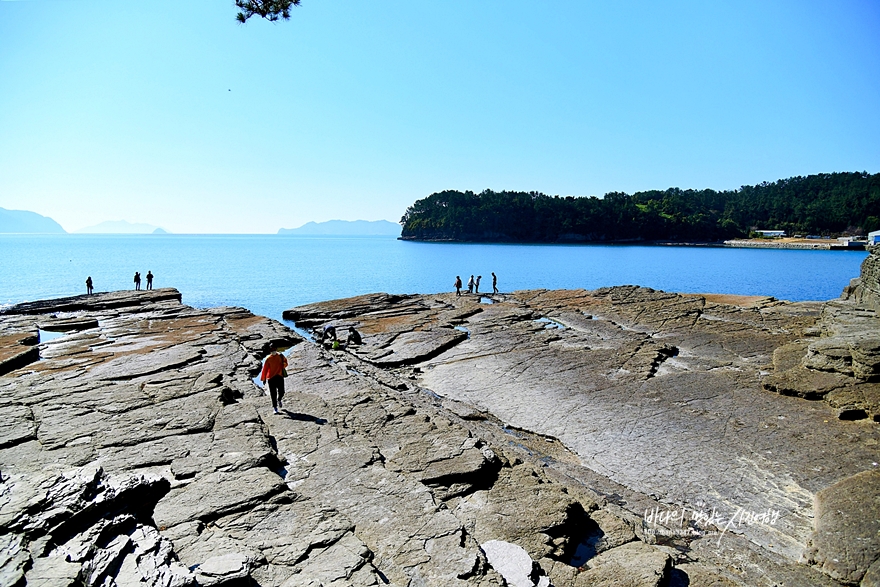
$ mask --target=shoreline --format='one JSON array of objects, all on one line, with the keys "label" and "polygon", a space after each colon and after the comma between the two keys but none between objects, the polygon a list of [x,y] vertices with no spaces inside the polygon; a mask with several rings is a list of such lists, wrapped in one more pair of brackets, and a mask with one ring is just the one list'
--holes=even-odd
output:
[{"label": "shoreline", "polygon": [[860,242],[853,246],[848,246],[836,240],[824,239],[795,239],[773,240],[768,241],[761,239],[733,239],[735,240],[724,241],[724,246],[740,248],[759,248],[782,249],[807,250],[830,250],[853,251],[866,251],[866,245]]},{"label": "shoreline", "polygon": [[768,241],[761,239],[734,239],[723,241],[655,241],[633,240],[601,241],[520,241],[515,240],[505,241],[462,240],[452,239],[421,239],[409,237],[398,237],[398,240],[410,242],[442,244],[484,244],[515,245],[570,246],[655,246],[678,247],[727,248],[756,248],[802,250],[821,250],[866,251],[865,246],[860,243],[856,246],[844,246],[838,240],[823,239],[809,240],[805,239]]}]

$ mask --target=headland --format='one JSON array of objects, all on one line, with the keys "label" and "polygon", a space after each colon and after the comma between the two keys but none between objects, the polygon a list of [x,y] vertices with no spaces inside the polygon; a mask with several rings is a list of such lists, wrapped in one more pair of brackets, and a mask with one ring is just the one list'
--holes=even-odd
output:
[{"label": "headland", "polygon": [[[880,575],[880,429],[880,280],[880,257],[873,251],[840,300],[788,303],[773,298],[675,294],[633,286],[583,290],[530,290],[490,296],[374,294],[292,308],[284,314],[301,328],[355,325],[364,336],[363,346],[331,350],[278,323],[240,308],[197,309],[184,305],[177,290],[119,292],[21,304],[0,312],[0,515],[3,585],[398,585],[515,585],[571,587],[594,585],[877,585]],[[272,342],[290,348],[285,407],[278,416],[253,380]],[[41,343],[45,332],[65,333]]]}]

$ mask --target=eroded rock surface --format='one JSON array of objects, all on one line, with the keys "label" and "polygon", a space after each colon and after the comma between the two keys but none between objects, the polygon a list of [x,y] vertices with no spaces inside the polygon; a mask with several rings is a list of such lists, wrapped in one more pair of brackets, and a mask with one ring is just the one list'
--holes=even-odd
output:
[{"label": "eroded rock surface", "polygon": [[857,585],[866,575],[870,567],[880,561],[880,471],[870,470],[856,474],[820,491],[815,497],[815,531],[811,537],[805,556],[806,562],[816,565],[829,575],[847,584]]},{"label": "eroded rock surface", "polygon": [[[867,540],[850,532],[828,530],[831,521],[814,527],[814,500],[821,491],[856,474],[878,468],[880,435],[874,423],[880,414],[875,380],[880,366],[880,322],[872,309],[852,299],[821,303],[787,303],[772,298],[675,294],[628,286],[589,291],[524,291],[490,297],[494,303],[481,303],[481,297],[449,294],[402,296],[371,295],[295,308],[285,314],[306,326],[353,325],[366,334],[364,347],[351,348],[346,361],[362,358],[409,382],[411,387],[440,397],[440,403],[491,441],[526,444],[571,494],[555,496],[551,488],[534,505],[535,521],[554,511],[580,520],[578,546],[566,553],[581,571],[555,563],[561,558],[517,531],[515,520],[501,514],[477,516],[508,506],[494,499],[492,488],[455,499],[453,511],[481,544],[500,539],[522,546],[556,584],[663,584],[687,571],[701,582],[712,576],[719,584],[830,583],[874,576],[867,570],[880,556],[871,543],[856,556],[852,544]],[[440,346],[440,332],[463,331],[469,336],[438,352],[425,352],[391,370],[371,358],[383,352],[395,356],[392,341],[402,333],[416,333]],[[495,484],[510,487],[501,498],[524,504],[529,483],[514,470],[501,469]],[[614,502],[592,510],[588,499],[576,497],[575,486],[591,488]],[[546,520],[546,546],[569,522]],[[856,501],[877,497],[876,483],[863,488]],[[665,553],[647,544],[675,544],[679,550]],[[747,569],[758,564],[772,570],[757,576]],[[832,565],[845,551],[855,562]]]},{"label": "eroded rock surface", "polygon": [[[236,584],[303,586],[395,585],[404,586],[504,585],[479,544],[491,540],[507,541],[550,569],[542,584],[559,575],[559,585],[572,585],[572,558],[591,523],[590,515],[611,517],[600,495],[547,474],[541,462],[524,448],[488,440],[480,434],[505,434],[463,404],[445,402],[416,390],[377,357],[331,352],[302,340],[286,327],[238,308],[193,309],[182,304],[174,290],[122,292],[16,306],[0,314],[0,326],[9,347],[32,347],[38,358],[0,377],[0,477],[0,580],[5,585],[154,585],[166,587]],[[253,379],[272,341],[290,347],[285,409],[277,416]],[[393,331],[396,355],[418,346],[408,357],[418,362],[458,343],[460,331],[443,327],[437,334],[428,329],[416,345],[408,331]],[[37,331],[49,324],[66,335],[38,345]]]},{"label": "eroded rock surface", "polygon": [[[673,294],[628,286],[588,291],[526,291],[497,296],[487,305],[477,296],[375,294],[292,309],[284,314],[303,328],[355,325],[365,338],[362,346],[336,351],[304,340],[279,323],[238,308],[196,309],[183,305],[176,290],[113,293],[26,304],[0,312],[0,468],[0,583],[11,585],[265,585],[301,586],[610,585],[873,585],[880,574],[876,542],[878,434],[872,392],[878,371],[875,315],[860,301],[791,304],[768,298]],[[290,347],[285,406],[277,416],[253,378],[272,342]],[[43,330],[64,332],[62,337],[39,343]]]}]

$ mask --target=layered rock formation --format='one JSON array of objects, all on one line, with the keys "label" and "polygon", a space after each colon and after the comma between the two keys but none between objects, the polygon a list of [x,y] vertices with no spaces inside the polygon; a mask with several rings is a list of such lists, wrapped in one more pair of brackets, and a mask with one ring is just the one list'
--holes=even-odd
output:
[{"label": "layered rock formation", "polygon": [[[334,351],[303,339],[284,325],[237,308],[191,309],[175,290],[115,293],[23,304],[0,313],[0,559],[0,583],[7,585],[398,585],[507,585],[571,587],[593,585],[876,585],[880,574],[877,401],[874,394],[878,324],[866,294],[832,302],[791,304],[767,298],[671,294],[630,286],[588,291],[527,291],[487,298],[449,294],[414,296],[377,294],[295,308],[284,314],[303,328],[355,325],[364,335],[364,346]],[[272,341],[290,348],[283,413],[276,415],[254,378]],[[40,343],[49,331],[64,335]]]},{"label": "layered rock formation", "polygon": [[[607,496],[624,496],[616,502],[635,514],[643,511],[641,525],[648,531],[657,519],[675,526],[659,532],[696,560],[731,572],[726,578],[756,585],[790,581],[821,585],[812,568],[846,584],[873,584],[870,569],[880,557],[876,539],[880,515],[880,484],[878,480],[880,400],[880,327],[871,292],[877,289],[876,252],[866,261],[858,290],[848,289],[843,299],[824,303],[785,303],[771,298],[672,294],[630,286],[587,291],[525,291],[503,296],[365,296],[291,309],[285,316],[306,327],[324,324],[353,325],[366,335],[364,349],[352,349],[352,354],[376,366],[393,364],[400,347],[408,352],[398,356],[396,373],[431,393],[467,406],[469,417],[495,419],[507,429],[539,434],[562,444],[568,455],[553,454],[548,466]],[[742,559],[766,566],[764,579],[747,575]],[[401,343],[419,332],[419,353]],[[457,331],[468,334],[449,347],[450,336]]]},{"label": "layered rock formation", "polygon": [[861,267],[860,276],[852,280],[849,286],[845,288],[842,298],[856,302],[860,305],[876,310],[880,305],[880,255],[877,247],[867,247],[870,253],[863,262]]},{"label": "layered rock formation", "polygon": [[[555,480],[525,449],[490,443],[471,428],[466,407],[445,408],[437,398],[412,390],[404,380],[367,363],[305,343],[284,326],[236,307],[198,310],[182,305],[174,289],[101,295],[20,305],[0,314],[7,356],[20,347],[36,350],[36,360],[10,365],[0,381],[0,479],[0,583],[7,585],[362,585],[505,585],[479,544],[491,540],[505,548],[528,548],[531,584],[549,584],[551,572],[561,585],[586,584],[570,561],[587,528],[595,534],[603,527],[621,539],[597,543],[597,551],[636,539],[631,522],[610,512],[595,492]],[[275,416],[253,378],[271,341],[292,347],[284,413]],[[637,553],[631,564],[656,584],[671,565],[669,552]],[[37,345],[48,326],[67,334]]]}]

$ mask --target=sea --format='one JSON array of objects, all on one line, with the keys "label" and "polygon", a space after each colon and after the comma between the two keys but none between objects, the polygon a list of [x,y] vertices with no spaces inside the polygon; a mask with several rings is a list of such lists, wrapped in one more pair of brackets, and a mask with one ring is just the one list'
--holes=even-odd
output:
[{"label": "sea", "polygon": [[134,271],[154,273],[154,287],[177,287],[185,303],[196,307],[237,306],[280,320],[282,311],[303,304],[375,292],[403,294],[451,292],[457,275],[465,284],[470,276],[482,275],[480,292],[492,292],[491,272],[496,272],[500,292],[541,288],[594,288],[630,284],[672,292],[763,295],[791,301],[824,300],[838,297],[851,279],[858,276],[866,252],[848,251],[756,249],[692,246],[479,244],[410,242],[390,237],[330,237],[279,235],[0,235],[0,306],[85,293],[85,279],[91,275],[96,292],[133,288]]}]

